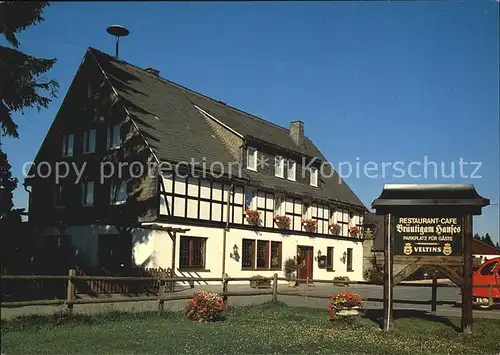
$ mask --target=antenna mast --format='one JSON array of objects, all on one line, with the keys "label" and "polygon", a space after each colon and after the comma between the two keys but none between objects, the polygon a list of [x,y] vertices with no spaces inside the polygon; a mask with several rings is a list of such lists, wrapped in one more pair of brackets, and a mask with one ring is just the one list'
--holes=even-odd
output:
[{"label": "antenna mast", "polygon": [[107,28],[107,32],[112,35],[116,37],[116,52],[115,56],[118,60],[119,56],[119,38],[122,37],[128,36],[130,32],[124,27],[120,25],[112,25]]}]

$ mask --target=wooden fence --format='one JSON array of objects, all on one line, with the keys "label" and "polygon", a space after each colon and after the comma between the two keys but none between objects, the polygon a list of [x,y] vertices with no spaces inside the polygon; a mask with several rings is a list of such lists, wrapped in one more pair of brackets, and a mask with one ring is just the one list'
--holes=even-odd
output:
[{"label": "wooden fence", "polygon": [[[163,310],[166,301],[192,299],[193,294],[175,294],[173,285],[177,282],[221,282],[222,286],[221,295],[226,303],[229,296],[253,296],[270,295],[275,302],[279,295],[286,296],[295,296],[328,299],[330,295],[308,295],[309,283],[330,284],[338,286],[344,286],[346,290],[349,285],[375,285],[371,283],[362,281],[346,281],[311,279],[295,280],[305,284],[305,292],[278,291],[278,281],[289,281],[285,278],[279,278],[277,274],[270,278],[262,278],[272,282],[270,289],[260,289],[248,291],[229,292],[229,282],[240,281],[252,281],[251,277],[232,278],[228,277],[222,278],[204,278],[170,277],[164,273],[160,273],[156,276],[134,277],[88,276],[77,275],[75,270],[70,270],[68,276],[28,275],[1,275],[2,284],[8,280],[20,282],[25,281],[46,281],[50,280],[64,282],[66,287],[66,294],[64,299],[1,302],[1,307],[14,307],[40,305],[66,305],[68,312],[72,312],[74,304],[118,303],[125,302],[150,301],[158,301],[158,310]],[[137,282],[148,284],[154,282],[158,284],[158,293],[154,295],[148,295],[133,297],[99,298],[76,299],[76,285],[82,282],[90,282],[91,285],[109,281],[130,283]],[[439,284],[435,280],[430,284],[401,284],[395,286],[432,287],[431,300],[394,300],[395,303],[426,304],[431,305],[431,311],[435,312],[438,304],[455,304],[455,302],[437,300],[437,289],[443,287],[457,287],[453,285]],[[486,285],[473,285],[476,287],[489,289],[489,298],[490,306],[493,302],[493,288],[500,288],[500,284],[490,284]],[[365,301],[381,302],[384,300],[377,298],[364,298]]]}]

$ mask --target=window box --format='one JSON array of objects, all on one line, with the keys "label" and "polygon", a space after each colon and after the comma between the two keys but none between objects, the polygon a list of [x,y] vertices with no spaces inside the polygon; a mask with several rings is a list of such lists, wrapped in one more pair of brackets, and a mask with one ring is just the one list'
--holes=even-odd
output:
[{"label": "window box", "polygon": [[287,216],[274,216],[273,219],[278,228],[283,229],[289,229],[291,224],[291,219]]},{"label": "window box", "polygon": [[246,214],[248,223],[255,224],[253,225],[258,225],[260,222],[260,212],[256,210],[247,209],[245,212]]},{"label": "window box", "polygon": [[311,233],[315,233],[317,229],[317,220],[313,219],[304,219],[302,222],[303,227],[305,231]]},{"label": "window box", "polygon": [[341,226],[335,223],[331,223],[329,226],[329,229],[332,234],[337,236],[339,235],[341,230]]},{"label": "window box", "polygon": [[271,281],[270,279],[260,275],[255,275],[250,278],[250,287],[255,288],[270,288],[271,286]]}]

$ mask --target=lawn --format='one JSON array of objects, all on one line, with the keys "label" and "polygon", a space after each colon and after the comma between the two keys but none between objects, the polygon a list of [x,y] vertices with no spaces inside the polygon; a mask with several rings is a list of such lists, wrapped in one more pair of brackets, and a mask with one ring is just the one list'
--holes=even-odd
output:
[{"label": "lawn", "polygon": [[196,354],[235,353],[244,354],[283,353],[287,354],[310,353],[321,354],[346,353],[394,354],[491,354],[500,352],[500,320],[475,320],[472,335],[459,334],[456,329],[460,323],[460,319],[416,318],[417,313],[397,314],[393,330],[388,333],[382,332],[374,320],[376,315],[370,314],[353,324],[337,321],[329,321],[325,310],[291,307],[281,304],[267,304],[244,307],[230,308],[226,319],[215,323],[199,323],[188,320],[181,312],[147,313],[110,313],[90,316],[78,315],[69,320],[60,316],[30,316],[2,322],[2,353],[7,355],[32,353],[43,354],[83,353],[104,354],[172,354],[183,353]]}]

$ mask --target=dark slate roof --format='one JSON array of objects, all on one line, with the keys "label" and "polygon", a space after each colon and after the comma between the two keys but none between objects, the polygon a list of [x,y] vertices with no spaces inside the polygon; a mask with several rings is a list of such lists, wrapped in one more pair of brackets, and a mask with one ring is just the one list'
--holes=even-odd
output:
[{"label": "dark slate roof", "polygon": [[[304,147],[299,147],[293,142],[287,129],[237,109],[148,72],[124,61],[115,58],[93,48],[88,49],[103,70],[147,142],[159,160],[175,162],[195,160],[201,162],[205,157],[207,164],[217,161],[224,163],[233,162],[234,158],[224,144],[216,136],[204,117],[194,105],[198,106],[244,137],[256,138],[300,154],[328,161],[306,136]],[[244,170],[241,178],[271,189],[283,190],[317,199],[337,201],[367,209],[364,205],[343,180],[339,184],[339,177],[337,173],[325,181],[321,189],[254,172]]]}]

